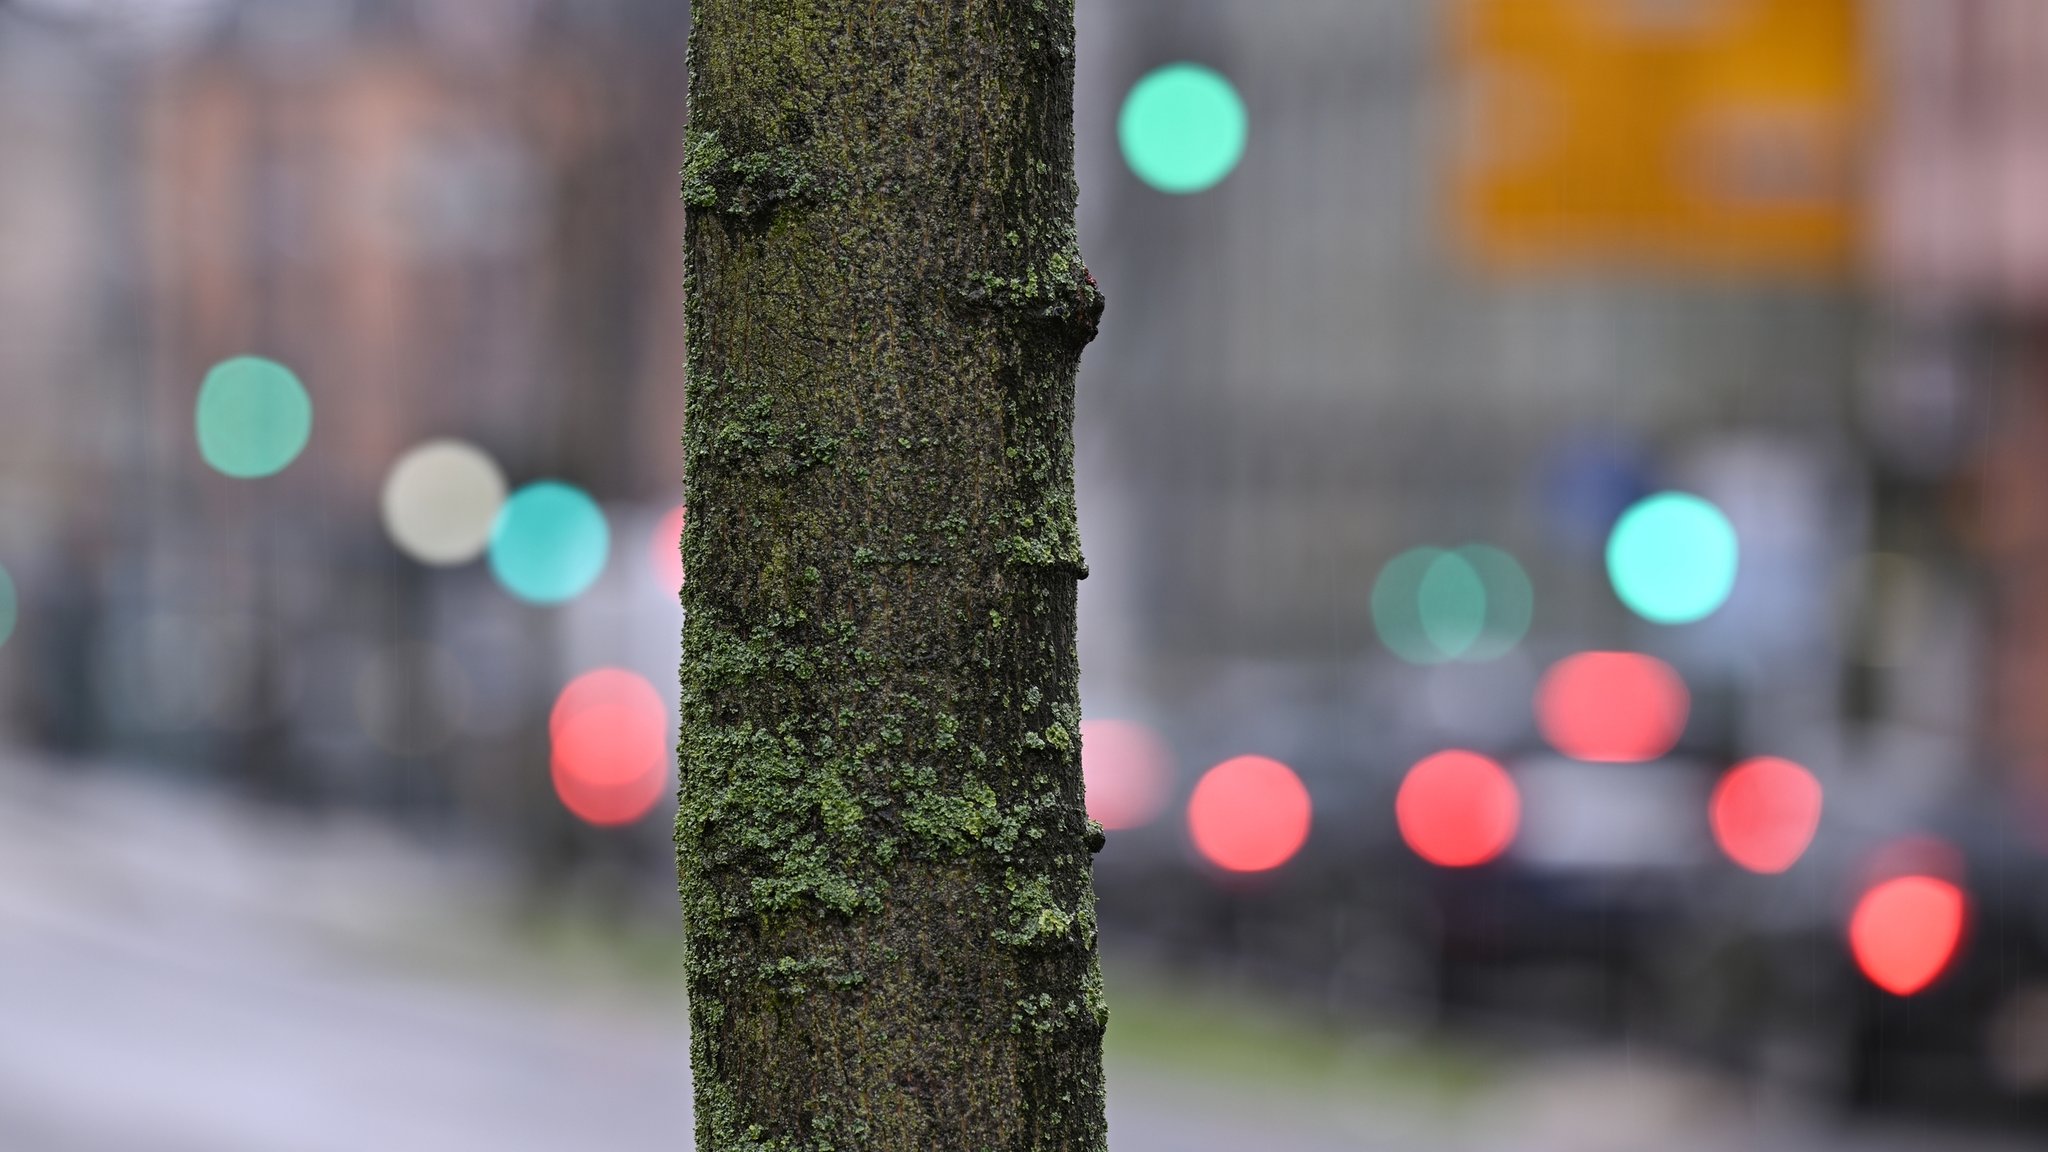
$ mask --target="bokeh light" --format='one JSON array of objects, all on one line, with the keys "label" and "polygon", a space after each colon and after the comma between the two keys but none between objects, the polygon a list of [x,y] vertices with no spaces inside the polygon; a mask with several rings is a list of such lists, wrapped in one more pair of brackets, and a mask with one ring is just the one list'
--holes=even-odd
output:
[{"label": "bokeh light", "polygon": [[1185,195],[1210,188],[1230,174],[1243,156],[1249,120],[1242,100],[1230,81],[1212,68],[1184,61],[1157,68],[1140,79],[1126,97],[1118,121],[1118,139],[1127,163],[1139,178],[1158,191]]},{"label": "bokeh light", "polygon": [[1533,617],[1534,593],[1529,579],[1521,564],[1510,553],[1491,545],[1475,544],[1459,548],[1456,553],[1477,577],[1484,590],[1484,610],[1482,627],[1477,637],[1462,653],[1465,660],[1486,661],[1498,659],[1513,650],[1527,634]]},{"label": "bokeh light", "polygon": [[679,591],[684,581],[684,572],[680,548],[681,539],[685,524],[686,510],[684,506],[678,505],[665,514],[657,526],[650,543],[649,552],[654,569],[663,589]]},{"label": "bokeh light", "polygon": [[1856,904],[1849,926],[1849,941],[1854,959],[1864,975],[1880,988],[1899,996],[1911,996],[1933,983],[1950,964],[1962,939],[1968,900],[1957,885],[1935,877],[1914,875],[1894,878],[1871,887]]},{"label": "bokeh light", "polygon": [[1371,593],[1370,606],[1375,628],[1383,644],[1399,658],[1409,663],[1428,664],[1441,662],[1447,657],[1437,646],[1424,626],[1420,605],[1420,594],[1425,579],[1443,553],[1440,549],[1423,547],[1404,551],[1387,562],[1376,579]]},{"label": "bokeh light", "polygon": [[4,566],[0,566],[0,646],[4,646],[11,637],[17,625],[19,609],[18,596],[15,584],[11,576]]},{"label": "bokeh light", "polygon": [[1713,792],[1709,811],[1711,827],[1717,843],[1729,858],[1748,871],[1764,874],[1784,873],[1805,853],[1818,827],[1823,805],[1823,788],[1811,773],[1795,762],[1777,757],[1759,757],[1740,763],[1722,778]]},{"label": "bokeh light", "polygon": [[279,473],[299,456],[310,439],[313,414],[312,400],[301,382],[287,367],[262,357],[244,356],[223,361],[208,372],[199,391],[195,419],[198,446],[205,461],[217,471],[235,478],[257,478]]},{"label": "bokeh light", "polygon": [[1482,661],[1496,659],[1512,650],[1527,632],[1533,610],[1533,593],[1522,567],[1510,554],[1488,545],[1469,545],[1453,550],[1421,546],[1398,554],[1383,567],[1374,584],[1370,603],[1375,629],[1388,649],[1407,663],[1434,664],[1455,659]]},{"label": "bokeh light", "polygon": [[501,470],[488,454],[471,444],[444,438],[420,444],[401,456],[387,475],[379,505],[386,530],[398,548],[420,563],[441,566],[463,564],[480,556],[488,546],[496,519],[506,500],[507,485]]},{"label": "bokeh light", "polygon": [[666,708],[652,684],[639,674],[621,668],[603,668],[577,676],[560,693],[549,717],[553,756],[575,777],[595,784],[614,785],[629,781],[662,764],[666,756]]},{"label": "bokeh light", "polygon": [[1535,709],[1539,728],[1554,748],[1573,759],[1600,762],[1637,762],[1651,760],[1668,753],[1682,735],[1690,707],[1689,693],[1680,677],[1668,664],[1649,656],[1623,652],[1583,652],[1560,661],[1546,673],[1537,688]]},{"label": "bokeh light", "polygon": [[1472,752],[1452,749],[1429,756],[1410,769],[1396,796],[1395,811],[1400,834],[1409,847],[1427,862],[1446,867],[1471,867],[1494,859],[1512,843],[1520,821],[1520,797],[1515,783],[1498,763]]},{"label": "bokeh light", "polygon": [[1735,582],[1739,552],[1736,532],[1726,516],[1710,502],[1687,493],[1663,492],[1638,501],[1621,516],[1610,535],[1606,555],[1609,575],[1618,597],[1633,611],[1648,621],[1663,624],[1684,624],[1702,619],[1724,604]]},{"label": "bokeh light", "polygon": [[645,814],[660,796],[666,781],[670,745],[668,711],[653,685],[640,675],[620,668],[603,668],[579,675],[559,694],[550,716],[552,776],[556,792],[566,807],[589,823],[607,825],[629,822]]},{"label": "bokeh light", "polygon": [[632,823],[646,816],[667,793],[670,777],[664,766],[618,785],[594,784],[575,776],[558,760],[551,766],[551,780],[558,799],[568,811],[586,823],[600,827],[614,827]]},{"label": "bokeh light", "polygon": [[1416,595],[1418,616],[1425,637],[1443,657],[1455,658],[1464,654],[1479,639],[1485,624],[1487,601],[1486,589],[1478,573],[1464,557],[1456,552],[1438,552],[1423,572]]},{"label": "bokeh light", "polygon": [[1163,742],[1148,726],[1131,721],[1112,719],[1089,719],[1082,722],[1082,759],[1088,815],[1110,830],[1135,828],[1153,821],[1165,804],[1171,779],[1170,757]]},{"label": "bokeh light", "polygon": [[1268,757],[1245,755],[1226,760],[1203,774],[1187,805],[1189,829],[1197,850],[1214,865],[1231,872],[1260,872],[1278,867],[1293,857],[1307,840],[1311,818],[1311,800],[1305,787],[1290,767]]},{"label": "bokeh light", "polygon": [[536,604],[556,604],[572,599],[587,590],[604,571],[610,546],[610,531],[602,510],[585,491],[559,481],[541,481],[522,487],[507,500],[495,520],[489,544],[490,567],[501,584],[516,597]]}]

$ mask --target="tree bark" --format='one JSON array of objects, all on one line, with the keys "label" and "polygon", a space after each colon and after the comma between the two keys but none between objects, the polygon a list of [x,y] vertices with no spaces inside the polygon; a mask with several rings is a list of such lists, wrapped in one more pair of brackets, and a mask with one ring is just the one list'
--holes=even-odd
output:
[{"label": "tree bark", "polygon": [[1079,255],[1073,217],[1073,0],[695,0],[684,188],[688,217],[685,610],[677,851],[687,937],[698,1148],[707,1152],[1101,1150],[1105,1143],[1101,1042],[1105,1023],[1089,865],[1102,833],[1083,814],[1075,634],[1076,580],[1085,574],[1074,517],[1072,430],[1075,369],[1103,306]]}]

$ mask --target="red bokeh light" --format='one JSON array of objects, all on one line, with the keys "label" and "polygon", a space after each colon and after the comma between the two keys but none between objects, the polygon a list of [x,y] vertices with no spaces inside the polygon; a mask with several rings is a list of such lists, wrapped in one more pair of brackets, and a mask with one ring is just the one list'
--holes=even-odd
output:
[{"label": "red bokeh light", "polygon": [[643,815],[658,800],[668,776],[669,740],[668,709],[647,679],[624,669],[604,668],[580,675],[562,690],[551,713],[552,775],[558,796],[573,813],[594,824],[622,824]]},{"label": "red bokeh light", "polygon": [[680,505],[667,512],[657,526],[650,544],[650,557],[663,589],[681,590],[684,580],[684,571],[680,551],[680,542],[685,523],[686,509]]},{"label": "red bokeh light", "polygon": [[1111,719],[1082,721],[1082,758],[1088,815],[1110,830],[1140,827],[1155,818],[1167,799],[1171,764],[1164,744],[1149,728],[1134,722]]},{"label": "red bokeh light", "polygon": [[636,780],[652,769],[664,768],[667,755],[667,708],[650,682],[640,675],[620,668],[603,668],[579,676],[561,691],[550,716],[553,757],[572,776],[592,785],[615,786]]},{"label": "red bokeh light", "polygon": [[667,791],[670,777],[663,765],[637,778],[612,786],[593,784],[580,779],[566,770],[563,762],[557,759],[552,765],[551,776],[558,799],[572,813],[589,824],[608,827],[628,824],[640,819],[653,809]]},{"label": "red bokeh light", "polygon": [[1246,755],[1224,761],[1208,771],[1198,783],[1188,804],[1188,824],[1196,848],[1213,864],[1232,872],[1257,872],[1276,868],[1294,856],[1308,838],[1312,803],[1305,787],[1289,766],[1265,757]]},{"label": "red bokeh light", "polygon": [[1804,854],[1817,829],[1823,806],[1823,787],[1802,765],[1780,758],[1759,756],[1736,766],[1717,785],[1710,804],[1710,821],[1716,841],[1731,860],[1749,871],[1766,874],[1783,873]]},{"label": "red bokeh light", "polygon": [[1427,862],[1446,867],[1471,867],[1496,858],[1514,839],[1520,820],[1520,791],[1502,767],[1494,761],[1470,751],[1452,750],[1435,754],[1417,763],[1406,776],[1395,800],[1396,819],[1404,842]]},{"label": "red bokeh light", "polygon": [[1650,656],[1621,652],[1584,652],[1559,661],[1544,675],[1536,694],[1536,716],[1545,738],[1564,755],[1588,762],[1640,762],[1654,759],[1670,751],[1683,732],[1689,709],[1689,694],[1683,681],[1669,665]]},{"label": "red bokeh light", "polygon": [[1849,926],[1849,942],[1858,967],[1874,984],[1895,995],[1910,996],[1926,988],[1944,971],[1956,953],[1961,940],[1967,909],[1967,898],[1957,885],[1934,877],[1915,875],[1890,879],[1868,890],[1857,904]]}]

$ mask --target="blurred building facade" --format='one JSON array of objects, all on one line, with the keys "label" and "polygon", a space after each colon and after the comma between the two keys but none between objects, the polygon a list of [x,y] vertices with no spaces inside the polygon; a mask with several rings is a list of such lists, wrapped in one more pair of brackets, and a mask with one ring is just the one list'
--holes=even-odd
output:
[{"label": "blurred building facade", "polygon": [[[567,830],[548,796],[544,711],[581,624],[512,604],[477,570],[431,573],[402,558],[383,537],[378,492],[396,456],[421,440],[452,435],[483,445],[517,483],[551,475],[585,486],[631,526],[680,500],[681,210],[674,187],[682,139],[686,8],[658,3],[438,3],[188,4],[177,22],[148,22],[119,6],[28,4],[0,10],[0,130],[14,151],[0,213],[9,258],[0,291],[8,416],[0,450],[8,499],[0,531],[25,604],[7,711],[17,740],[220,776],[261,795],[373,803],[428,817],[464,814],[501,827]],[[288,473],[257,487],[208,472],[192,450],[196,382],[219,360],[249,352],[291,363],[317,397],[315,445]],[[652,626],[674,631],[656,599]]]},{"label": "blurred building facade", "polygon": [[[1982,731],[1986,752],[2039,788],[2048,745],[2048,620],[2042,595],[2048,528],[2047,411],[2042,402],[2042,321],[2048,310],[2048,155],[2039,120],[2048,105],[2048,14],[2031,4],[1986,0],[1931,7],[1888,0],[1876,6],[1876,65],[1884,81],[1869,230],[1872,277],[1889,341],[1875,351],[1866,408],[1873,459],[1893,513],[1882,526],[1892,547],[1965,562],[1965,574],[1936,559],[1933,579],[1970,596],[1988,641],[1978,710],[1966,719]],[[1931,581],[1922,570],[1900,567],[1892,595],[1910,598]]]},{"label": "blurred building facade", "polygon": [[[1672,210],[1665,224],[1606,187],[1621,160],[1563,176],[1606,191],[1577,210],[1575,231],[1534,253],[1485,251],[1517,218],[1474,217],[1469,140],[1505,111],[1474,95],[1501,82],[1468,25],[1549,12],[1561,23],[1603,12],[1650,47],[1614,79],[1618,88],[1674,55],[1668,43],[1770,5],[1300,3],[1281,21],[1254,4],[1125,4],[1096,10],[1082,84],[1086,245],[1120,314],[1088,354],[1082,395],[1084,453],[1131,538],[1089,544],[1118,549],[1123,590],[1086,589],[1135,618],[1118,625],[1146,682],[1132,691],[1169,716],[1209,717],[1242,733],[1255,714],[1320,695],[1318,727],[1330,737],[1312,755],[1343,775],[1394,769],[1450,737],[1500,747],[1530,735],[1527,689],[1542,664],[1581,647],[1646,647],[1693,667],[1725,704],[1716,743],[1833,739],[1849,639],[1834,610],[1837,585],[1864,547],[1870,488],[1847,426],[1870,329],[1847,228],[1861,210],[1847,64],[1862,46],[1850,4],[1802,6],[1827,18],[1802,33],[1821,65],[1792,60],[1793,110],[1782,118],[1824,158],[1774,163],[1823,173],[1725,225],[1729,237],[1704,249],[1655,243],[1656,228],[1692,237],[1707,209]],[[1536,628],[1503,673],[1403,668],[1375,637],[1369,594],[1380,567],[1407,547],[1492,542],[1522,559],[1537,592]],[[1629,499],[1662,486],[1702,491],[1730,509],[1749,549],[1734,601],[1711,622],[1675,634],[1633,621],[1608,590],[1599,555],[1607,523]],[[1115,98],[1147,69],[1177,58],[1203,59],[1239,79],[1254,125],[1241,169],[1201,197],[1164,197],[1135,179],[1115,155]],[[1721,119],[1751,126],[1769,169],[1780,124],[1748,109],[1773,87],[1718,79],[1741,70],[1716,56],[1700,70],[1749,103]],[[1239,734],[1190,734],[1189,768],[1228,753]],[[1431,683],[1462,677],[1465,714],[1430,706]],[[1774,50],[1777,29],[1762,28],[1720,52],[1739,61],[1742,42]],[[1619,224],[1600,229],[1607,199],[1625,202]]]},{"label": "blurred building facade", "polygon": [[[1210,763],[1255,750],[1298,766],[1324,811],[1311,853],[1393,838],[1386,797],[1402,769],[1447,744],[1512,756],[1538,745],[1529,698],[1546,665],[1582,649],[1643,649],[1678,665],[1695,691],[1687,753],[1714,765],[1765,748],[1841,773],[1930,787],[2047,750],[2048,626],[2036,577],[2048,524],[2037,482],[2048,415],[2035,398],[2042,250],[2035,131],[2044,21],[2026,0],[1768,3],[1764,0],[1288,0],[1083,0],[1077,104],[1084,251],[1109,294],[1109,321],[1084,358],[1078,433],[1086,548],[1082,643],[1088,713],[1150,722],[1174,751],[1176,802]],[[571,610],[535,611],[500,595],[482,571],[426,572],[388,546],[376,515],[379,484],[400,451],[435,435],[475,440],[521,481],[554,475],[584,485],[617,511],[623,541],[680,497],[683,7],[654,0],[192,0],[162,7],[21,0],[0,8],[0,382],[0,551],[27,604],[0,682],[15,740],[209,775],[258,792],[480,819],[563,853],[588,844],[547,796],[546,702],[570,672],[600,662],[629,662],[666,685],[675,621],[624,571]],[[1537,610],[1520,648],[1488,664],[1405,665],[1376,635],[1371,588],[1383,565],[1411,547],[1475,542],[1505,548],[1529,573]],[[1725,610],[1684,630],[1643,624],[1618,603],[1601,568],[1605,531],[1628,500],[1670,486],[1715,499],[1742,534],[1743,572]],[[1139,76],[1174,60],[1200,60],[1232,78],[1251,114],[1240,168],[1203,195],[1165,196],[1136,179],[1118,151],[1117,109]],[[314,450],[257,488],[209,474],[192,451],[192,392],[211,363],[247,351],[291,362],[320,397]],[[1126,836],[1122,857],[1192,863],[1178,819]],[[664,850],[653,818],[629,835],[644,860]]]}]

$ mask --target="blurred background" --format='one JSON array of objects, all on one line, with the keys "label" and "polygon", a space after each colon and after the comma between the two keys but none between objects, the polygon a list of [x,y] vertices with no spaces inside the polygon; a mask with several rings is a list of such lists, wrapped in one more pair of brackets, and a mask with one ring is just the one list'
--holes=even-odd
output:
[{"label": "blurred background", "polygon": [[[1084,250],[1111,303],[1079,384],[1084,750],[1091,813],[1112,831],[1096,866],[1110,994],[1114,1149],[1987,1149],[2034,1146],[2048,1126],[2048,8],[2030,0],[1081,0],[1077,132]],[[682,489],[681,166],[688,8],[665,0],[0,0],[0,1149],[129,1152],[676,1147],[688,1133],[687,1044],[668,827]]]}]

